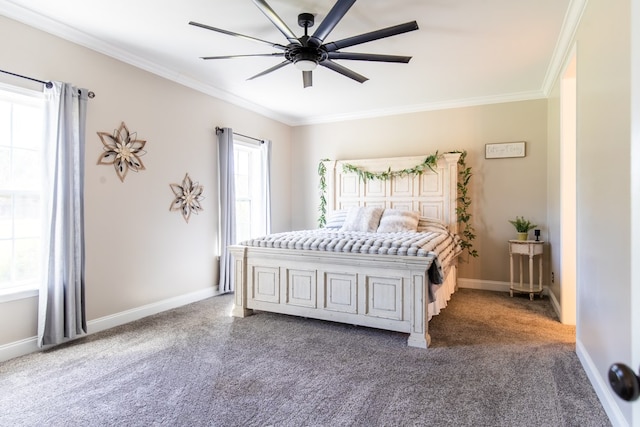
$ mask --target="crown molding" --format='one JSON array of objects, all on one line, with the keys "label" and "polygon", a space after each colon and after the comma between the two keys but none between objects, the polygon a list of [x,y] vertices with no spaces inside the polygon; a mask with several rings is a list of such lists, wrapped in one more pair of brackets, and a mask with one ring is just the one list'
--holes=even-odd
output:
[{"label": "crown molding", "polygon": [[564,19],[559,38],[558,39],[542,85],[542,92],[548,97],[553,87],[565,64],[567,56],[572,47],[575,34],[587,4],[589,0],[571,0]]},{"label": "crown molding", "polygon": [[387,116],[416,113],[448,109],[469,107],[502,103],[526,101],[546,98],[547,96],[541,91],[529,91],[490,96],[486,96],[438,102],[432,102],[421,104],[416,104],[409,106],[401,106],[351,113],[311,117],[295,121],[291,126],[299,126],[365,119]]},{"label": "crown molding", "polygon": [[289,126],[297,126],[363,119],[438,110],[544,98],[548,96],[563,63],[578,24],[588,0],[571,0],[556,47],[540,91],[518,92],[492,96],[471,98],[394,107],[350,113],[299,118],[281,114],[220,89],[185,76],[176,71],[134,55],[98,39],[8,0],[0,0],[0,14],[35,28],[118,60],[192,89],[246,109]]},{"label": "crown molding", "polygon": [[281,115],[247,100],[183,75],[173,70],[153,62],[146,60],[89,35],[43,15],[37,13],[25,7],[8,0],[0,0],[0,14],[27,25],[105,55],[164,78],[195,90],[241,107],[286,124],[290,124],[291,118],[287,116]]}]

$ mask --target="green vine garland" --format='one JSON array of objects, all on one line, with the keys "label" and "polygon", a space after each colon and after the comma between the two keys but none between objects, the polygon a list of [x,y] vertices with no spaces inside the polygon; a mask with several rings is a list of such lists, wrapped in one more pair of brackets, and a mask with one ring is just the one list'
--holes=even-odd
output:
[{"label": "green vine garland", "polygon": [[[453,151],[449,153],[461,153],[460,157],[458,161],[460,178],[457,184],[458,195],[456,212],[458,221],[461,227],[460,233],[461,245],[462,249],[467,251],[468,255],[472,257],[478,257],[478,252],[473,247],[472,242],[475,238],[475,231],[471,222],[471,214],[468,212],[471,202],[468,192],[468,185],[472,175],[471,168],[466,165],[467,151]],[[350,164],[343,164],[343,172],[354,173],[363,181],[370,180],[388,180],[394,177],[400,177],[406,175],[420,175],[428,169],[435,172],[435,168],[441,155],[437,152],[425,158],[422,163],[411,168],[401,170],[393,171],[389,168],[386,172],[369,172]],[[322,159],[318,166],[320,197],[319,211],[320,215],[318,221],[319,227],[324,227],[326,223],[326,165],[323,163],[331,159]]]},{"label": "green vine garland", "polygon": [[439,156],[437,151],[436,153],[426,157],[422,163],[411,168],[395,171],[391,171],[390,167],[387,171],[381,172],[373,172],[365,171],[353,165],[347,164],[343,164],[343,171],[349,173],[355,173],[362,181],[373,180],[380,180],[385,181],[395,177],[400,177],[406,175],[421,175],[427,168],[434,172]]},{"label": "green vine garland", "polygon": [[473,249],[472,241],[476,238],[475,230],[471,222],[471,215],[468,211],[471,203],[471,200],[468,194],[468,185],[472,175],[471,168],[466,165],[466,161],[467,151],[455,151],[455,153],[461,153],[458,163],[460,167],[458,173],[460,178],[457,183],[458,194],[456,211],[458,222],[461,226],[460,235],[461,240],[460,244],[463,251],[466,250],[469,256],[474,257],[478,257],[479,255],[476,249]]},{"label": "green vine garland", "polygon": [[320,202],[319,207],[320,215],[318,221],[320,229],[326,225],[326,196],[325,198],[326,190],[326,167],[324,162],[331,160],[326,158],[321,160],[318,166],[318,173],[320,177],[319,185],[320,193]]}]

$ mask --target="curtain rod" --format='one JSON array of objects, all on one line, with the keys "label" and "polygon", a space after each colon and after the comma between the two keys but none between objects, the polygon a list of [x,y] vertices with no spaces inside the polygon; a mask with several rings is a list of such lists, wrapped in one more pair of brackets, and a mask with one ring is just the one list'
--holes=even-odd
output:
[{"label": "curtain rod", "polygon": [[[261,143],[265,142],[263,141],[265,140],[261,139],[245,135],[240,133],[234,132],[233,133],[233,134],[257,141]],[[223,131],[223,129],[217,126],[216,126],[215,130],[217,135],[218,134]]]},{"label": "curtain rod", "polygon": [[[43,84],[49,89],[53,87],[53,85],[51,81],[44,81],[30,77],[14,73],[4,70],[0,69],[0,72],[3,73],[7,74],[32,81]],[[90,98],[94,98],[96,94],[92,91],[88,91],[88,97]]]}]

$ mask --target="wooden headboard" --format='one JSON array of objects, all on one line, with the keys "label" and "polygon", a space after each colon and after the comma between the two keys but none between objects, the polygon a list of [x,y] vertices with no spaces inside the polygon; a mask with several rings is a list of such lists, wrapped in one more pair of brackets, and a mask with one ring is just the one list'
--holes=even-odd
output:
[{"label": "wooden headboard", "polygon": [[372,180],[362,181],[356,173],[345,173],[342,168],[345,163],[370,172],[396,171],[412,168],[424,162],[426,156],[330,161],[325,162],[327,190],[327,212],[357,206],[370,206],[419,211],[423,217],[435,218],[444,222],[452,233],[458,233],[458,225],[456,209],[457,203],[458,153],[443,154],[438,162],[435,173],[427,169],[422,175],[406,175],[385,180]]}]

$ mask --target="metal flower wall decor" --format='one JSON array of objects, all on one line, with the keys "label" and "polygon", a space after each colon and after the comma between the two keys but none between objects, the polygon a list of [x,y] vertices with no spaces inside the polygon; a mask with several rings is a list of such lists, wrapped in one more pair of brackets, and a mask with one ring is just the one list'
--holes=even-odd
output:
[{"label": "metal flower wall decor", "polygon": [[136,132],[131,133],[123,121],[119,128],[115,130],[112,135],[106,132],[97,132],[104,146],[104,151],[99,158],[97,164],[113,165],[119,178],[123,183],[129,169],[137,172],[145,169],[140,157],[147,153],[143,149],[147,140],[138,140]]},{"label": "metal flower wall decor", "polygon": [[200,201],[205,198],[202,195],[204,187],[197,182],[193,182],[187,172],[181,184],[170,184],[170,187],[173,192],[175,197],[170,207],[170,211],[181,211],[184,220],[188,223],[190,217],[192,212],[197,214],[198,212],[203,210]]}]

